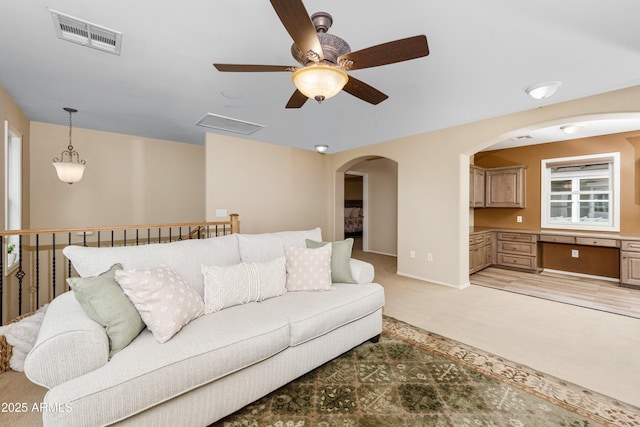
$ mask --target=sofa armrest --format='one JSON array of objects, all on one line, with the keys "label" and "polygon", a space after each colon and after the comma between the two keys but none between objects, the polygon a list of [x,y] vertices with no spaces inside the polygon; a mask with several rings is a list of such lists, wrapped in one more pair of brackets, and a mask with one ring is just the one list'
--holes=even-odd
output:
[{"label": "sofa armrest", "polygon": [[356,283],[360,284],[367,283],[372,283],[375,275],[374,266],[370,263],[352,258],[350,261],[350,265],[352,277]]},{"label": "sofa armrest", "polygon": [[43,320],[36,343],[25,359],[24,370],[25,374],[32,382],[47,388],[51,388],[92,371],[106,364],[108,360],[109,350],[109,340],[104,328],[89,318],[70,291],[58,296],[50,303]]}]

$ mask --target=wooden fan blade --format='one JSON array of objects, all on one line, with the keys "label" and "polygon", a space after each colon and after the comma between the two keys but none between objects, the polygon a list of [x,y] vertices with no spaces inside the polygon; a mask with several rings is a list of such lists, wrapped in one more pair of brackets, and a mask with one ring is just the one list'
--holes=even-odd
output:
[{"label": "wooden fan blade", "polygon": [[359,80],[349,76],[349,79],[343,90],[348,93],[354,96],[372,104],[376,105],[388,98],[388,95],[383,93],[369,85]]},{"label": "wooden fan blade", "polygon": [[420,35],[385,43],[342,55],[338,59],[338,64],[346,70],[354,70],[368,68],[395,63],[427,56],[429,52],[426,36]]},{"label": "wooden fan blade", "polygon": [[218,70],[222,72],[280,72],[287,71],[291,72],[298,68],[293,66],[269,65],[258,65],[236,64],[223,64],[213,63],[214,67]]},{"label": "wooden fan blade", "polygon": [[305,103],[308,99],[308,97],[298,90],[296,88],[296,90],[291,97],[288,102],[286,106],[286,108],[301,108]]},{"label": "wooden fan blade", "polygon": [[285,28],[290,35],[294,42],[300,48],[302,52],[307,52],[311,51],[318,55],[317,61],[324,59],[323,50],[317,35],[315,27],[311,20],[309,15],[301,0],[271,0],[271,3]]}]

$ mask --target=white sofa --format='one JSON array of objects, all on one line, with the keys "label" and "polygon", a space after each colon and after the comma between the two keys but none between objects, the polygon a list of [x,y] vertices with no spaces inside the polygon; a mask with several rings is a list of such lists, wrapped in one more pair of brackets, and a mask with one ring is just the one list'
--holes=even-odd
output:
[{"label": "white sofa", "polygon": [[[262,301],[236,305],[214,313],[202,315],[189,323],[167,342],[159,343],[146,328],[125,348],[109,359],[109,341],[104,328],[89,318],[70,291],[52,300],[45,316],[37,342],[25,361],[25,372],[30,380],[49,389],[44,400],[43,421],[45,426],[153,425],[160,426],[206,426],[230,414],[356,346],[379,335],[382,329],[383,288],[373,282],[374,272],[370,264],[351,259],[350,264],[354,284],[334,283],[335,290],[323,292],[292,292]],[[306,239],[322,241],[320,229],[260,234],[240,234],[208,239],[125,247],[67,247],[64,252],[82,278],[94,276],[109,269],[115,263],[121,263],[124,269],[135,269],[166,262],[202,296],[204,292],[202,265],[230,266],[242,262],[263,262],[282,256],[284,243],[304,247]]]}]

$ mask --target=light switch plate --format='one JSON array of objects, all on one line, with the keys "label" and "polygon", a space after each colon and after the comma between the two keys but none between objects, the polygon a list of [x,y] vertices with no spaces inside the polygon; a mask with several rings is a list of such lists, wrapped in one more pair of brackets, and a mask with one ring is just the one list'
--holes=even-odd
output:
[{"label": "light switch plate", "polygon": [[216,209],[216,217],[226,217],[228,216],[227,209]]}]

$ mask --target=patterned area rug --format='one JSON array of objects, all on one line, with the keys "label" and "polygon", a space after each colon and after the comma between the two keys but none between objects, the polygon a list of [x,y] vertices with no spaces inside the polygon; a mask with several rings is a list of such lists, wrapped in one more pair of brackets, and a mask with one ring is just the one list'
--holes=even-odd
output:
[{"label": "patterned area rug", "polygon": [[365,343],[213,425],[217,427],[406,427],[429,426],[437,427],[558,426],[640,426],[640,410],[492,355],[385,316],[382,339],[377,343]]}]

